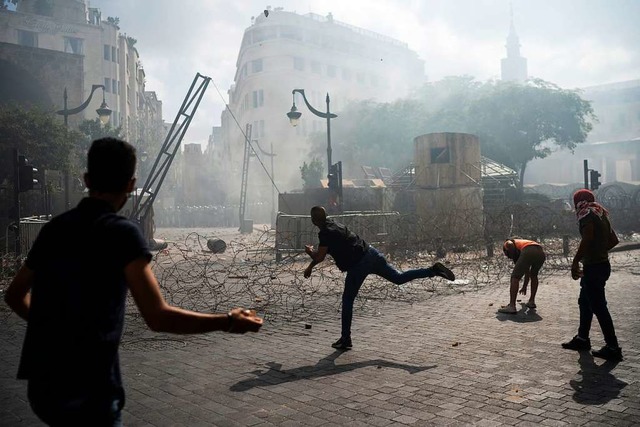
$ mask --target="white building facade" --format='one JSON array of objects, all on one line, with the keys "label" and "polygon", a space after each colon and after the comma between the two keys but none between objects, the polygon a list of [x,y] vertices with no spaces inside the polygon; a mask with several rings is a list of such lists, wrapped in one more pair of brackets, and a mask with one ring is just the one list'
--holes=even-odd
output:
[{"label": "white building facade", "polygon": [[[349,120],[339,113],[350,101],[368,99],[385,102],[407,96],[412,88],[417,87],[425,82],[424,63],[404,42],[335,20],[331,14],[324,16],[311,13],[301,15],[278,8],[267,8],[268,14],[259,14],[245,31],[237,59],[234,83],[229,90],[229,108],[222,113],[221,128],[216,146],[220,163],[217,167],[221,185],[227,186],[230,197],[240,192],[239,180],[243,162],[244,132],[247,124],[252,125],[251,137],[263,151],[270,151],[273,145],[276,182],[281,192],[302,187],[299,168],[307,158],[310,148],[306,138],[314,132],[326,132],[326,120],[312,114],[297,93],[295,103],[302,116],[298,127],[291,127],[286,114],[292,107],[292,89],[304,89],[309,103],[320,112],[327,112],[326,95],[330,95],[330,111],[339,115],[333,120]],[[271,195],[271,184],[262,167],[253,160],[254,165],[249,177],[250,187],[258,180],[265,188],[255,191],[257,197]],[[331,133],[332,140],[345,139],[349,136]],[[263,162],[268,170],[270,159],[264,156]],[[325,170],[327,158],[322,158]]]},{"label": "white building facade", "polygon": [[[113,127],[122,127],[124,138],[143,150],[148,146],[161,145],[162,141],[148,140],[148,135],[155,134],[148,129],[163,129],[161,104],[154,92],[151,99],[147,99],[150,92],[145,91],[144,73],[134,39],[121,32],[116,18],[103,19],[100,10],[87,7],[85,0],[58,0],[54,2],[44,2],[36,0],[21,0],[14,11],[0,10],[0,42],[39,49],[52,50],[82,57],[83,67],[82,94],[69,93],[68,110],[77,107],[72,101],[85,100],[91,95],[93,85],[104,85],[104,100],[112,111],[110,122]],[[69,116],[70,126],[77,125],[83,119],[93,120],[97,118],[96,111],[103,101],[103,90],[96,90],[86,110],[74,116]],[[63,94],[65,87],[53,88],[52,92],[59,91],[59,98],[51,99],[56,109],[63,109]],[[70,89],[75,85],[69,82]]]}]

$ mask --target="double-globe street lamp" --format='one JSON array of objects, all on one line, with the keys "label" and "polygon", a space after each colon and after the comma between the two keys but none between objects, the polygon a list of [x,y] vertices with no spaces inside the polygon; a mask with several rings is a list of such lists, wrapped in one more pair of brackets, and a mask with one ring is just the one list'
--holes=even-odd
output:
[{"label": "double-globe street lamp", "polygon": [[[63,115],[65,127],[68,129],[68,116],[79,113],[86,109],[90,103],[94,92],[98,89],[102,89],[103,93],[103,99],[101,105],[96,111],[100,121],[104,126],[109,122],[112,111],[106,103],[104,93],[105,89],[105,85],[92,85],[92,88],[88,98],[79,106],[75,108],[69,109],[67,103],[68,98],[67,93],[67,89],[65,86],[63,98],[64,100],[63,105],[63,109],[56,112],[56,114]],[[69,198],[69,171],[67,166],[64,171],[64,179],[65,207],[68,211],[70,207]]]},{"label": "double-globe street lamp", "polygon": [[342,178],[341,161],[334,165],[332,163],[331,132],[330,119],[338,117],[337,115],[330,112],[330,98],[328,92],[326,96],[326,112],[322,112],[311,106],[306,97],[304,89],[295,89],[292,91],[293,101],[291,109],[287,114],[292,126],[297,126],[302,113],[297,108],[295,102],[295,94],[300,93],[307,107],[312,113],[318,117],[326,119],[327,127],[327,138],[328,184],[330,189],[334,191],[337,197],[336,203],[339,211],[341,210],[342,202]]}]

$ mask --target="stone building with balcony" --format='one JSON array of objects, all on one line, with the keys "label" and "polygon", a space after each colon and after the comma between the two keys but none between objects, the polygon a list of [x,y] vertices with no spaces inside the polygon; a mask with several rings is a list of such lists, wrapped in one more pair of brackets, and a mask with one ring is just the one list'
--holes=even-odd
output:
[{"label": "stone building with balcony", "polygon": [[[89,97],[93,85],[104,85],[104,100],[112,111],[110,123],[114,127],[122,127],[124,137],[142,150],[161,143],[155,135],[163,130],[161,103],[155,93],[146,90],[144,70],[133,38],[121,32],[117,18],[108,17],[104,19],[99,9],[89,7],[85,0],[58,0],[54,2],[44,2],[36,0],[21,0],[14,10],[0,9],[0,60],[3,70],[11,69],[10,79],[2,79],[0,86],[2,92],[12,92],[12,96],[0,101],[29,105],[37,104],[54,111],[63,109],[63,92],[67,88],[69,109],[76,107]],[[79,114],[69,116],[69,125],[74,128],[85,119],[93,120],[97,118],[96,112],[103,100],[101,91],[96,91],[88,107]],[[39,66],[36,58],[49,58],[49,62]],[[16,87],[30,90],[15,90]]]},{"label": "stone building with balcony", "polygon": [[[315,132],[326,132],[326,121],[312,114],[297,94],[295,101],[302,114],[299,127],[292,127],[286,116],[292,105],[292,89],[304,89],[309,103],[318,110],[326,112],[325,96],[329,93],[331,112],[339,113],[335,120],[347,120],[339,115],[341,109],[351,101],[370,99],[381,102],[388,102],[408,95],[411,89],[425,83],[424,63],[406,43],[378,33],[335,20],[331,13],[325,16],[309,13],[303,15],[278,8],[267,7],[267,12],[251,19],[251,25],[245,30],[237,59],[234,83],[228,91],[229,98],[228,107],[222,114],[219,141],[214,148],[219,152],[216,170],[229,195],[240,195],[240,178],[242,170],[246,126],[251,125],[250,139],[268,152],[273,145],[276,184],[281,192],[302,187],[299,168],[307,158],[310,148],[307,137]],[[265,156],[262,165],[254,159],[249,164],[249,200],[271,196],[271,182],[266,175],[270,160]],[[332,134],[332,139],[337,141],[345,136]],[[322,157],[325,170],[327,159]]]}]

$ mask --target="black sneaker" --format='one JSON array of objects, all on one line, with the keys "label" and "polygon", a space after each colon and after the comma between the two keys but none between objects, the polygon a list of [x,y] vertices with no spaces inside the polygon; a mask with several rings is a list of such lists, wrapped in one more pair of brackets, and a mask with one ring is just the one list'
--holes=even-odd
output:
[{"label": "black sneaker", "polygon": [[617,361],[621,361],[623,358],[622,353],[620,347],[611,347],[607,345],[598,350],[594,350],[590,353],[595,357],[598,357],[606,360]]},{"label": "black sneaker", "polygon": [[352,348],[352,342],[350,338],[346,339],[341,338],[331,345],[331,346],[336,349],[347,350],[351,348]]},{"label": "black sneaker", "polygon": [[453,272],[442,264],[443,263],[437,262],[436,261],[431,268],[437,276],[439,276],[451,281],[455,281],[455,276]]},{"label": "black sneaker", "polygon": [[568,342],[560,344],[563,348],[573,350],[587,350],[591,349],[590,338],[584,339],[576,335]]}]

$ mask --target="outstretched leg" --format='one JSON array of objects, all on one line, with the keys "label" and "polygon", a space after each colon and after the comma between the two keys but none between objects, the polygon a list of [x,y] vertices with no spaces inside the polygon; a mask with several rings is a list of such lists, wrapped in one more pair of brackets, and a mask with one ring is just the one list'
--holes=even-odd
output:
[{"label": "outstretched leg", "polygon": [[374,258],[371,272],[397,285],[400,285],[419,278],[429,278],[438,275],[438,271],[433,268],[425,268],[413,269],[402,272],[398,270],[387,262],[386,258],[374,248],[370,248],[370,250],[375,258]]}]

